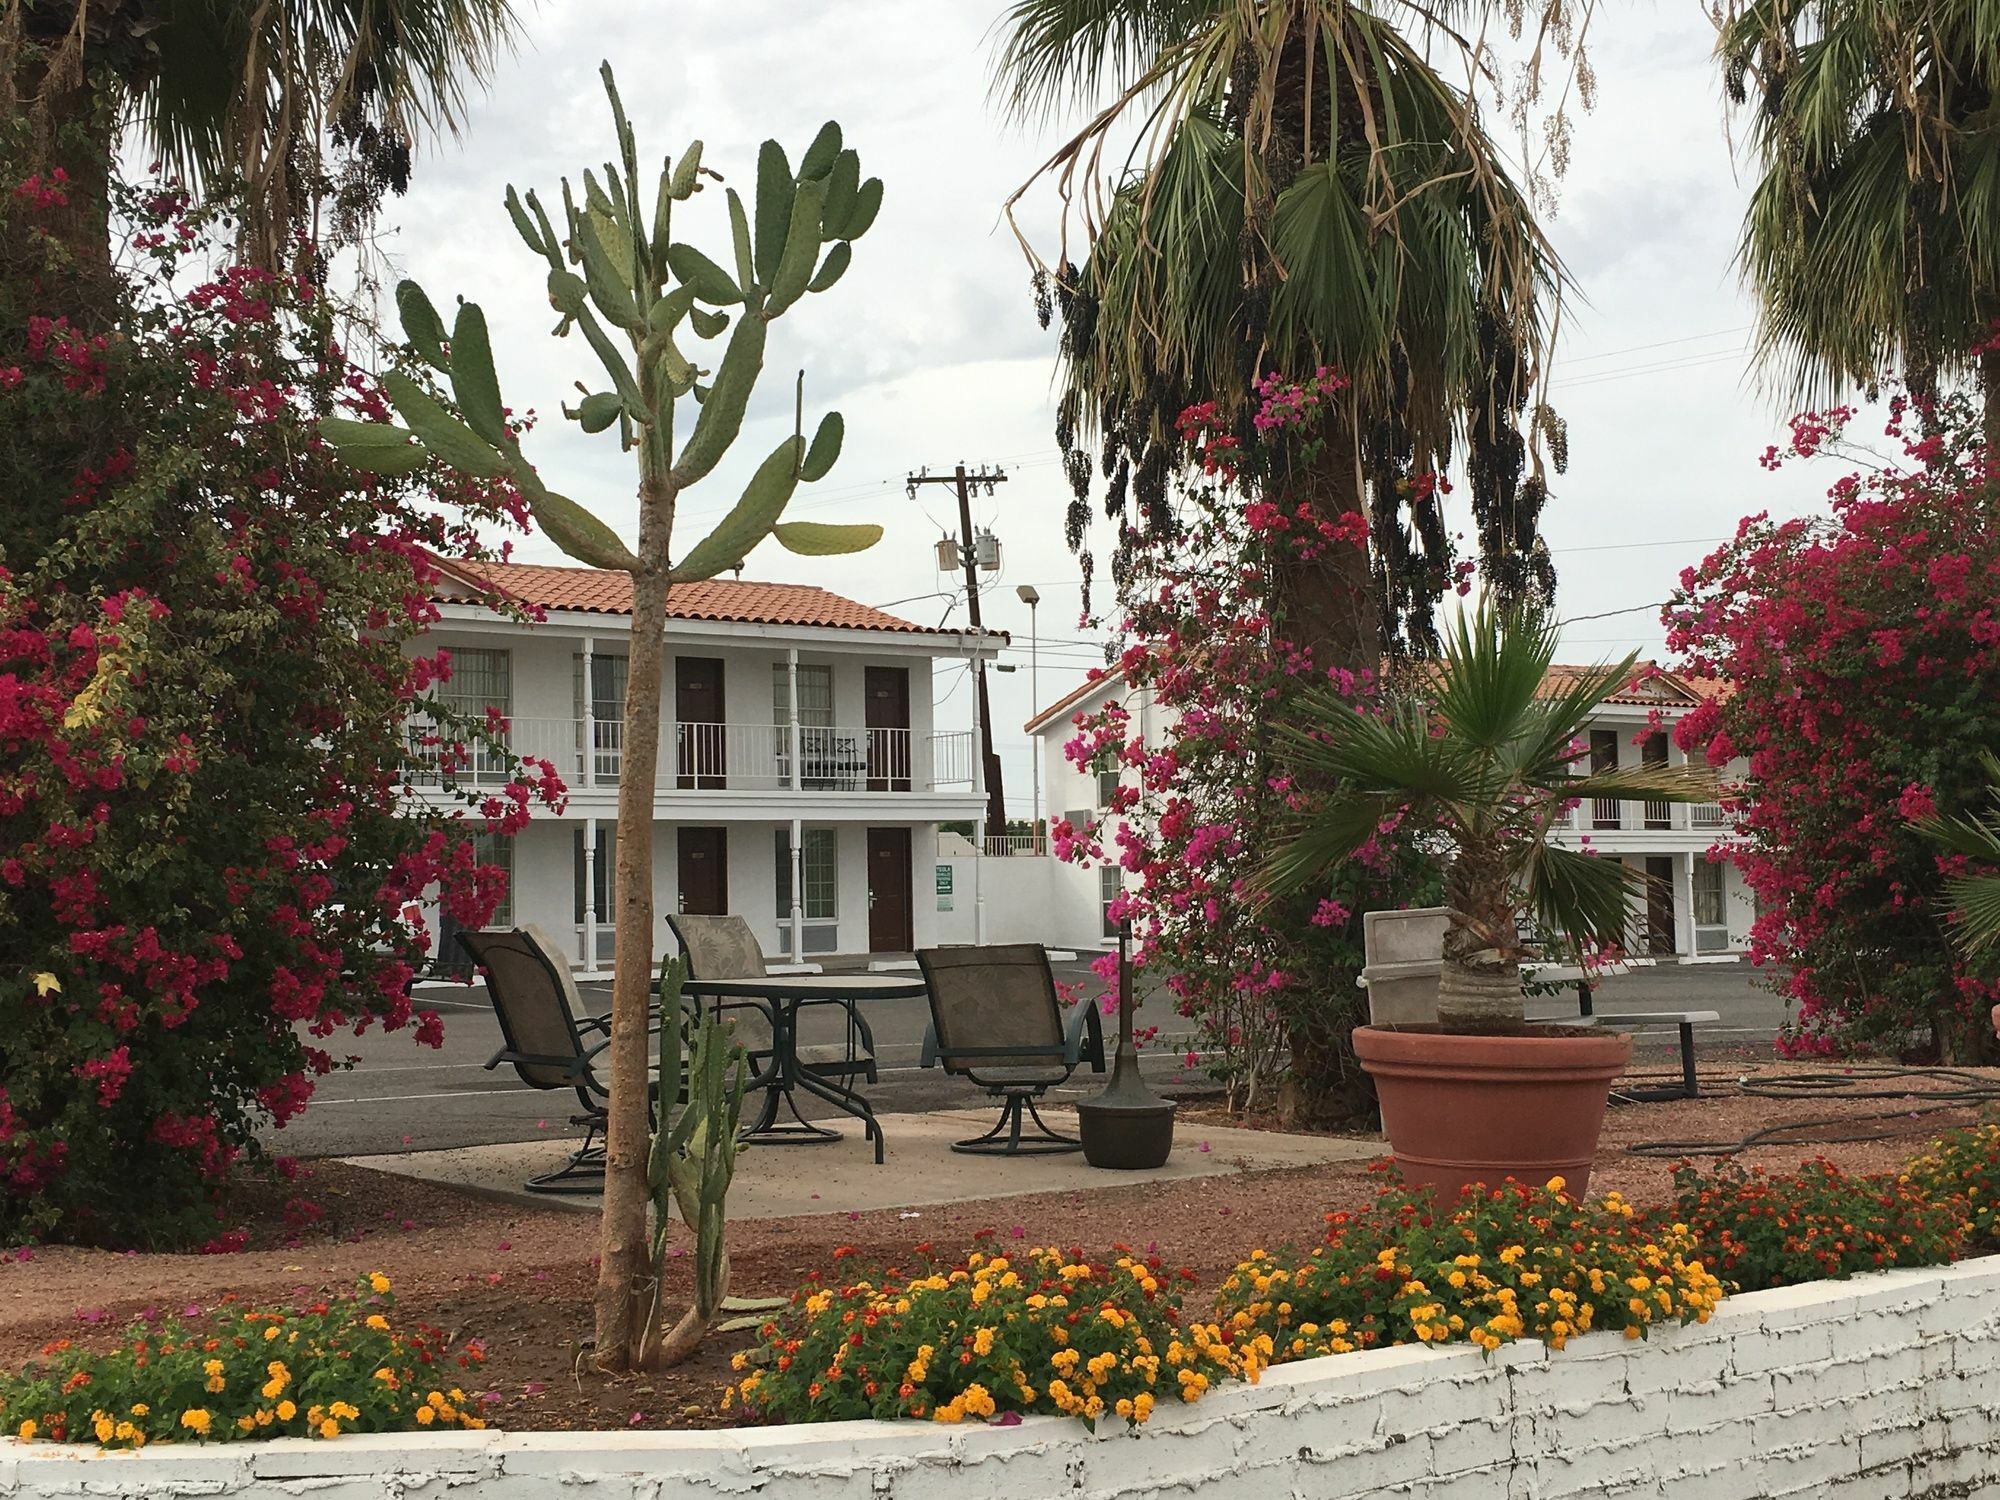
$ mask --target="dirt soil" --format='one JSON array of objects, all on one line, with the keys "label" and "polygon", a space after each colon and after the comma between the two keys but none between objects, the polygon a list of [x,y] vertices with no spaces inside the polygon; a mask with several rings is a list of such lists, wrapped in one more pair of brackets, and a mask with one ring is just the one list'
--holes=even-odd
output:
[{"label": "dirt soil", "polygon": [[[291,1304],[381,1270],[394,1280],[400,1313],[483,1343],[488,1359],[471,1379],[496,1427],[559,1429],[722,1426],[717,1408],[731,1353],[752,1335],[711,1335],[697,1359],[667,1374],[611,1379],[584,1371],[597,1238],[593,1214],[499,1201],[323,1160],[294,1184],[247,1184],[232,1207],[251,1235],[243,1253],[206,1256],[103,1252],[58,1246],[0,1253],[0,1367],[13,1367],[55,1337],[108,1346],[132,1318],[213,1307],[225,1295],[263,1304]],[[922,1241],[941,1253],[1053,1243],[1098,1251],[1116,1244],[1158,1254],[1212,1286],[1248,1249],[1315,1240],[1327,1210],[1364,1206],[1374,1190],[1364,1162],[1164,1183],[1108,1179],[1104,1189],[898,1210],[734,1223],[729,1229],[736,1295],[785,1296],[809,1270],[828,1267],[836,1246],[854,1246],[863,1264],[894,1265]],[[1590,1186],[1644,1202],[1664,1198],[1679,1154],[1719,1150],[1761,1131],[1782,1137],[1743,1153],[1748,1162],[1777,1169],[1822,1154],[1855,1173],[1893,1169],[1937,1131],[1994,1115],[1993,1103],[1948,1098],[1954,1080],[1729,1061],[1703,1064],[1701,1099],[1613,1105]],[[1184,1143],[1224,1117],[1216,1107],[1190,1101],[1179,1124]],[[676,1307],[686,1294],[686,1260],[676,1256],[668,1295]],[[2000,1093],[2000,1069],[1978,1079]],[[1839,1097],[1839,1087],[1886,1097]]]}]

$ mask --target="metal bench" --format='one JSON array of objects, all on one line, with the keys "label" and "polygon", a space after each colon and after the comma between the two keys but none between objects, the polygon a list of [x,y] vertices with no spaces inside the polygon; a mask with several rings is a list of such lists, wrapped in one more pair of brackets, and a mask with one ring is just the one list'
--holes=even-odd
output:
[{"label": "metal bench", "polygon": [[1699,1024],[1719,1022],[1720,1016],[1716,1010],[1601,1013],[1593,1012],[1592,1019],[1609,1029],[1642,1029],[1671,1025],[1678,1026],[1682,1069],[1682,1083],[1617,1087],[1613,1091],[1629,1098],[1651,1101],[1698,1097],[1700,1093],[1695,1060],[1694,1027]]}]

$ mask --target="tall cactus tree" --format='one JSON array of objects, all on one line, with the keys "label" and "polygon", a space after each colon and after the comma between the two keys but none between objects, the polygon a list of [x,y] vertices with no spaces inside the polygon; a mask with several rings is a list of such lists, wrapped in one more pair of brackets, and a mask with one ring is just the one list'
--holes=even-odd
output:
[{"label": "tall cactus tree", "polygon": [[[505,419],[484,316],[476,304],[461,302],[449,335],[423,290],[407,280],[396,291],[404,329],[417,354],[449,379],[456,413],[406,375],[385,374],[384,388],[405,426],[330,419],[321,432],[351,463],[376,472],[405,472],[432,459],[478,477],[504,476],[518,487],[543,532],[572,558],[632,575],[632,634],[619,794],[615,956],[601,1268],[595,1307],[595,1361],[606,1370],[630,1369],[649,1343],[648,1018],[654,912],[652,839],[667,605],[671,584],[706,579],[737,565],[769,535],[796,554],[827,555],[864,550],[881,538],[880,526],[784,522],[782,516],[798,485],[822,479],[838,457],[844,429],[838,412],[823,416],[809,444],[799,421],[754,472],[735,505],[709,535],[675,555],[674,520],[680,495],[711,473],[735,441],[764,364],[769,326],[806,295],[830,289],[850,264],[852,242],[870,227],[881,202],[881,180],[861,178],[859,158],[829,121],[794,166],[775,140],[760,148],[753,215],[733,188],[726,192],[734,272],[674,235],[673,210],[721,177],[703,166],[700,141],[661,168],[648,224],[634,138],[607,62],[600,68],[616,126],[620,162],[584,174],[581,205],[564,179],[560,235],[534,192],[506,191],[506,208],[523,241],[548,262],[547,295],[560,316],[556,336],[579,330],[601,364],[609,389],[589,393],[563,413],[589,433],[611,432],[637,458],[639,519],[636,549],[583,506],[545,486]],[[730,333],[711,371],[680,340],[716,340]],[[686,440],[676,445],[676,411],[687,397],[697,408]]]}]

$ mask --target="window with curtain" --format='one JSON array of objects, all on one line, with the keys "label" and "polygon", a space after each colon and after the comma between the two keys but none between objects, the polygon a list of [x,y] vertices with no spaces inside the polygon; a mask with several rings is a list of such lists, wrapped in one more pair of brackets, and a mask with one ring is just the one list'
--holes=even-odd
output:
[{"label": "window with curtain", "polygon": [[[837,919],[838,911],[836,830],[829,828],[807,828],[804,832],[801,856],[804,919],[809,922],[831,922]],[[789,830],[781,828],[775,831],[776,878],[775,907],[781,928],[790,921],[792,910],[792,850]]]},{"label": "window with curtain", "polygon": [[[451,678],[439,684],[437,696],[440,703],[461,717],[476,722],[484,720],[489,709],[506,718],[511,718],[511,653],[504,649],[476,648],[451,648]],[[475,747],[469,764],[474,780],[503,778],[508,770],[504,757]]]},{"label": "window with curtain", "polygon": [[1699,927],[1726,927],[1724,872],[1721,864],[1697,857],[1692,864],[1692,903],[1694,924]]},{"label": "window with curtain", "polygon": [[1123,891],[1123,872],[1120,866],[1113,864],[1100,865],[1100,905],[1102,924],[1102,932],[1105,937],[1116,937],[1119,932],[1119,923],[1111,915],[1112,904]]},{"label": "window with curtain", "polygon": [[[834,721],[833,698],[833,670],[831,665],[801,663],[797,668],[802,783],[822,790],[840,777],[844,770],[832,730]],[[783,778],[789,779],[790,678],[787,663],[773,662],[773,722],[778,730],[777,754]]]},{"label": "window with curtain", "polygon": [[[622,740],[629,665],[627,656],[593,652],[590,659],[588,698],[594,743],[591,747],[593,779],[601,784],[616,784],[622,764]],[[573,699],[579,764],[584,752],[586,690],[583,655],[579,652],[573,656]]]}]

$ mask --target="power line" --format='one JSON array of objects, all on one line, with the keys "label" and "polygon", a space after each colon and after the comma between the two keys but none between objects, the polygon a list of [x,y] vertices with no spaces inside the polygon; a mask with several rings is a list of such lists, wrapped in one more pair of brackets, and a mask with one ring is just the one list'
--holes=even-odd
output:
[{"label": "power line", "polygon": [[1597,354],[1562,358],[1561,362],[1565,364],[1586,363],[1659,348],[1667,347],[1750,331],[1751,325],[1741,325],[1729,328],[1607,351]]}]

